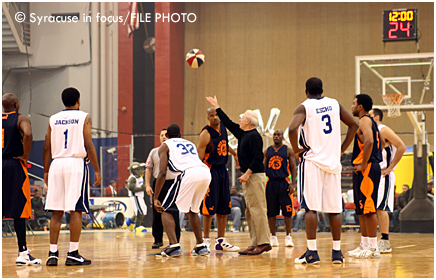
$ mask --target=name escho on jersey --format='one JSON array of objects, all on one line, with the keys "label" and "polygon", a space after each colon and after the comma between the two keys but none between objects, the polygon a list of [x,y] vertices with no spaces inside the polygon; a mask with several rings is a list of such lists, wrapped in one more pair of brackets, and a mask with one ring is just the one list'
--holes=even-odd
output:
[{"label": "name escho on jersey", "polygon": [[316,108],[316,112],[317,114],[322,113],[329,112],[327,111],[332,111],[332,107],[330,106],[326,107]]}]

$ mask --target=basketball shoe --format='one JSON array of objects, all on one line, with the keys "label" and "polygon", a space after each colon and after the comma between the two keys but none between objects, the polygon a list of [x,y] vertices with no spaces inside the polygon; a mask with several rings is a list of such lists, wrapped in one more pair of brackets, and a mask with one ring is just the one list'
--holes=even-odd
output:
[{"label": "basketball shoe", "polygon": [[16,265],[20,266],[27,265],[38,265],[42,263],[42,261],[41,259],[37,259],[31,256],[29,253],[30,250],[25,250],[27,251],[20,252],[16,260]]},{"label": "basketball shoe", "polygon": [[313,250],[307,250],[303,255],[298,258],[297,258],[293,261],[298,264],[316,264],[320,263],[320,259],[317,251],[316,250],[312,251]]},{"label": "basketball shoe", "polygon": [[67,254],[67,258],[65,264],[65,265],[69,266],[78,265],[90,265],[92,261],[81,256],[78,252],[78,250],[74,250],[76,251],[68,252]]},{"label": "basketball shoe", "polygon": [[285,237],[285,246],[288,247],[294,247],[294,244],[292,240],[292,236],[288,235]]},{"label": "basketball shoe", "polygon": [[343,255],[341,251],[342,250],[333,250],[332,248],[332,263],[335,264],[340,264],[344,263],[344,259],[345,260]]},{"label": "basketball shoe", "polygon": [[139,227],[135,227],[134,230],[136,233],[143,233],[147,232],[147,229],[146,228],[142,226],[137,226]]},{"label": "basketball shoe", "polygon": [[161,256],[164,257],[176,257],[181,256],[183,252],[182,251],[179,245],[173,246],[175,245],[171,245],[167,247],[161,252]]},{"label": "basketball shoe", "polygon": [[135,222],[131,220],[131,218],[130,217],[126,219],[125,223],[127,227],[131,232],[135,231]]},{"label": "basketball shoe", "polygon": [[355,249],[347,252],[349,256],[353,256],[360,253],[361,251],[365,250],[367,246],[364,246],[361,242],[360,245]]},{"label": "basketball shoe", "polygon": [[232,245],[227,242],[226,238],[222,237],[218,237],[220,238],[216,238],[215,245],[215,250],[220,251],[236,252],[240,250],[241,249],[237,246]]},{"label": "basketball shoe", "polygon": [[273,235],[271,235],[270,238],[270,243],[272,247],[278,247],[279,245],[279,244],[277,236]]},{"label": "basketball shoe", "polygon": [[380,252],[378,248],[372,248],[369,246],[364,250],[363,250],[357,254],[354,254],[353,257],[358,258],[380,258]]},{"label": "basketball shoe", "polygon": [[390,242],[391,241],[382,239],[378,241],[378,246],[380,253],[391,253],[392,251],[392,249],[390,245]]},{"label": "basketball shoe", "polygon": [[194,248],[191,253],[191,256],[206,256],[210,254],[210,252],[208,248],[205,243],[200,243],[202,244],[197,244]]},{"label": "basketball shoe", "polygon": [[203,242],[207,247],[207,248],[210,252],[211,239],[209,238],[203,238]]},{"label": "basketball shoe", "polygon": [[56,266],[58,265],[59,251],[53,252],[49,251],[49,256],[46,262],[46,266]]}]

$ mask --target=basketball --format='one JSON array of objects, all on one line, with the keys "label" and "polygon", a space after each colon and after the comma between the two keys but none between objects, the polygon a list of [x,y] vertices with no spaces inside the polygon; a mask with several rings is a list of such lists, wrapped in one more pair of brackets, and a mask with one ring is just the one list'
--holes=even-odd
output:
[{"label": "basketball", "polygon": [[189,51],[186,56],[186,61],[190,67],[194,68],[198,68],[204,63],[205,59],[205,55],[198,49],[193,49]]}]

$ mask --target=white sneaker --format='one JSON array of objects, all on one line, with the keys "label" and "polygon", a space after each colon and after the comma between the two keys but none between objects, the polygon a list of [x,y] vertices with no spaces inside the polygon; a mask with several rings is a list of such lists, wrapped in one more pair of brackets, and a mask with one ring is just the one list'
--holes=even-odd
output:
[{"label": "white sneaker", "polygon": [[218,238],[216,238],[215,246],[215,250],[220,251],[236,252],[240,250],[241,249],[237,246],[232,245],[227,242],[226,238],[222,237]]},{"label": "white sneaker", "polygon": [[270,243],[272,247],[278,247],[279,245],[278,239],[277,236],[271,235],[270,238]]},{"label": "white sneaker", "polygon": [[230,230],[230,232],[241,232],[239,230],[234,228],[235,227],[231,227]]},{"label": "white sneaker", "polygon": [[352,257],[359,258],[378,258],[381,256],[378,248],[374,248],[368,247],[366,249],[361,251],[360,253],[352,255],[354,256]]},{"label": "white sneaker", "polygon": [[207,247],[207,248],[210,252],[210,248],[211,240],[210,238],[203,238],[203,242]]},{"label": "white sneaker", "polygon": [[347,252],[349,256],[353,256],[360,253],[362,251],[366,249],[366,245],[365,247],[361,242],[360,245],[355,249]]},{"label": "white sneaker", "polygon": [[382,239],[378,241],[378,245],[377,243],[380,253],[391,253],[392,251],[392,249],[390,245],[390,241],[388,240],[384,240]]},{"label": "white sneaker", "polygon": [[292,236],[288,235],[285,237],[285,246],[288,247],[294,247],[294,244],[292,240]]},{"label": "white sneaker", "polygon": [[22,266],[23,265],[39,265],[43,262],[42,261],[41,259],[37,259],[31,256],[29,253],[30,250],[27,250],[23,252],[20,252],[16,260],[16,265]]}]

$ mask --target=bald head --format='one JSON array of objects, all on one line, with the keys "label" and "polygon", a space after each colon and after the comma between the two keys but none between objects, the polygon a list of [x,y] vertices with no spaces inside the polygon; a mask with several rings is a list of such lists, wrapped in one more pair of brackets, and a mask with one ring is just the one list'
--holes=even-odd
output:
[{"label": "bald head", "polygon": [[211,126],[215,128],[220,124],[220,120],[214,107],[211,107],[207,109],[207,118],[210,123]]},{"label": "bald head", "polygon": [[282,144],[284,138],[283,133],[284,132],[280,129],[276,129],[273,134],[273,138],[274,144],[278,145]]},{"label": "bald head", "polygon": [[216,113],[216,111],[214,107],[211,107],[207,109],[207,114],[209,115],[211,113]]},{"label": "bald head", "polygon": [[5,112],[17,111],[18,112],[19,107],[19,103],[18,99],[14,94],[10,93],[6,93],[2,98],[2,105],[4,109]]}]

